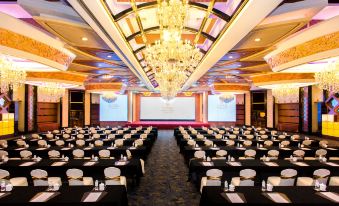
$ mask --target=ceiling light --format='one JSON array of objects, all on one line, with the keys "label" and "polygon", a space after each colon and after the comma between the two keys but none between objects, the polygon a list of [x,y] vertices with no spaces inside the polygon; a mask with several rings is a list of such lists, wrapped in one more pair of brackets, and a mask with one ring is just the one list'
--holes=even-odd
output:
[{"label": "ceiling light", "polygon": [[116,101],[117,99],[117,95],[113,92],[106,92],[102,93],[102,98],[105,102],[110,103],[112,103]]},{"label": "ceiling light", "polygon": [[104,79],[108,79],[112,78],[112,75],[108,74],[104,74],[106,75],[102,75],[101,78]]},{"label": "ceiling light", "polygon": [[82,41],[88,41],[88,38],[86,37],[82,37]]},{"label": "ceiling light", "polygon": [[234,57],[230,55],[229,58],[232,59]]},{"label": "ceiling light", "polygon": [[111,58],[113,56],[109,55],[108,54],[107,58]]},{"label": "ceiling light", "polygon": [[326,90],[330,92],[331,93],[337,93],[339,90],[339,69],[337,69],[337,67],[339,68],[339,63],[338,59],[336,63],[336,61],[332,61],[328,63],[327,67],[323,70],[319,72],[315,73],[315,79],[318,84],[319,88],[323,89],[321,90]]},{"label": "ceiling light", "polygon": [[255,38],[254,41],[256,42],[260,42],[261,40],[261,38]]},{"label": "ceiling light", "polygon": [[16,67],[11,60],[6,57],[0,57],[0,83],[1,93],[4,93],[9,91],[10,89],[15,90],[20,86],[25,83],[26,77],[26,72],[24,69]]}]

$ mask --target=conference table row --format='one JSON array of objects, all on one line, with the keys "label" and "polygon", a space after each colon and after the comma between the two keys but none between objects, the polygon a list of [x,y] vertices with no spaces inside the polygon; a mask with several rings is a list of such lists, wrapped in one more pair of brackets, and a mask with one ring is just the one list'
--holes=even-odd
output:
[{"label": "conference table row", "polygon": [[[228,128],[220,127],[213,129],[211,128],[204,129],[202,128],[192,128],[184,127],[184,131],[187,131],[188,134],[193,134],[192,130],[193,131],[195,131],[200,134],[208,134],[208,130],[206,129],[212,130],[216,133],[218,133],[218,131],[214,129],[216,129],[225,131],[225,133],[230,132],[228,133],[233,134],[233,131],[239,131],[239,133],[241,133],[245,131],[249,132],[250,134],[254,134],[260,131],[252,127],[251,126],[252,129],[248,130],[246,129],[251,127],[244,127],[246,126],[244,126],[242,127],[237,127],[240,129],[236,130],[235,128]],[[179,128],[175,128],[174,131],[174,136],[178,136],[177,135],[182,133],[180,129]],[[263,130],[259,130],[261,131],[265,131],[265,134],[271,134],[271,130],[267,129]]]},{"label": "conference table row", "polygon": [[93,177],[93,179],[101,180],[105,180],[104,169],[108,167],[118,167],[121,171],[121,175],[134,181],[138,184],[140,179],[143,175],[142,170],[140,159],[133,158],[126,161],[122,161],[119,159],[100,159],[96,161],[89,159],[69,159],[67,162],[62,159],[43,159],[40,161],[36,161],[32,159],[28,160],[9,160],[8,162],[4,162],[0,163],[0,168],[9,172],[11,177],[28,177],[29,182],[32,182],[30,172],[35,169],[41,169],[47,171],[49,177],[60,177],[63,182],[67,182],[66,170],[74,168],[80,169],[84,172],[84,176]]},{"label": "conference table row", "polygon": [[200,201],[200,206],[215,206],[228,205],[234,203],[245,205],[276,205],[280,203],[290,203],[294,205],[338,205],[339,197],[339,187],[335,186],[328,187],[326,192],[318,191],[315,190],[314,187],[291,187],[287,186],[278,187],[274,187],[272,192],[262,191],[260,187],[248,187],[246,186],[236,187],[234,192],[225,192],[223,187],[215,186],[205,186],[203,189]]},{"label": "conference table row", "polygon": [[234,161],[220,160],[213,160],[208,162],[196,159],[191,159],[189,166],[189,170],[188,179],[191,180],[199,186],[200,184],[201,177],[206,176],[206,171],[210,169],[219,169],[223,171],[223,175],[222,179],[230,182],[232,177],[238,177],[240,170],[247,169],[251,169],[256,170],[255,185],[261,185],[261,180],[266,180],[270,176],[280,176],[281,171],[288,168],[297,170],[299,176],[304,176],[313,177],[314,170],[319,169],[327,169],[331,172],[330,176],[339,176],[339,161],[335,160],[336,161],[321,162],[317,160],[311,160],[299,161],[295,162],[287,160],[274,160],[268,162],[259,160],[238,160]]},{"label": "conference table row", "polygon": [[53,206],[68,205],[72,206],[83,205],[118,206],[128,206],[127,194],[125,186],[121,185],[115,185],[111,186],[106,186],[105,191],[94,191],[94,186],[61,186],[58,191],[49,191],[47,187],[36,186],[20,187],[14,187],[12,191],[8,192],[0,192],[0,205],[3,206],[41,205],[49,205]]}]

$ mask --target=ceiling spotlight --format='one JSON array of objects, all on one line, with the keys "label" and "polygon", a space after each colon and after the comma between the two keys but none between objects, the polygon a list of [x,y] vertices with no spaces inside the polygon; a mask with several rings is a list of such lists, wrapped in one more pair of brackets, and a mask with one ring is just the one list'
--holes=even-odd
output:
[{"label": "ceiling spotlight", "polygon": [[113,77],[113,76],[109,74],[104,74],[106,75],[102,75],[102,79],[109,79]]},{"label": "ceiling spotlight", "polygon": [[108,54],[107,58],[111,58],[113,56],[109,55]]},{"label": "ceiling spotlight", "polygon": [[230,55],[229,58],[232,59],[234,57]]},{"label": "ceiling spotlight", "polygon": [[86,37],[82,37],[82,41],[88,41],[88,38]]},{"label": "ceiling spotlight", "polygon": [[261,38],[255,38],[254,41],[256,42],[260,42],[261,40]]}]

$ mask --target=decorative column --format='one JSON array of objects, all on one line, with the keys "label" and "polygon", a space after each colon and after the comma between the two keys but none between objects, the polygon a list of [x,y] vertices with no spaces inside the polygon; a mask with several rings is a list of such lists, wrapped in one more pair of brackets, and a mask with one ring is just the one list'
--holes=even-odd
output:
[{"label": "decorative column", "polygon": [[245,125],[251,125],[251,96],[250,92],[246,92],[245,95]]},{"label": "decorative column", "polygon": [[91,101],[91,97],[90,92],[85,91],[84,104],[84,125],[89,125],[91,124],[90,115],[91,115],[90,113]]},{"label": "decorative column", "polygon": [[272,90],[267,90],[267,100],[266,98],[267,104],[267,127],[269,128],[273,128],[274,126],[274,121],[273,117],[274,109],[274,103],[272,94]]},{"label": "decorative column", "polygon": [[208,121],[208,93],[209,92],[205,91],[202,94],[202,121],[205,123],[209,122]]},{"label": "decorative column", "polygon": [[69,92],[67,88],[65,91],[64,97],[63,95],[62,100],[62,122],[61,126],[64,127],[68,127],[69,122],[68,124],[69,108]]}]

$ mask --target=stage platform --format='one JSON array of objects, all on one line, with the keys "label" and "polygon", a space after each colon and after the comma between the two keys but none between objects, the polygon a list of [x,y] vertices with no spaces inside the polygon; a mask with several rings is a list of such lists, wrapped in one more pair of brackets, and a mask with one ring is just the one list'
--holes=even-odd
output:
[{"label": "stage platform", "polygon": [[205,127],[209,127],[209,125],[210,124],[201,122],[185,121],[137,121],[139,122],[135,122],[127,123],[126,126],[136,127],[139,126],[151,126],[155,127],[159,129],[174,129],[180,126],[186,127],[190,126],[195,128],[205,126]]}]

